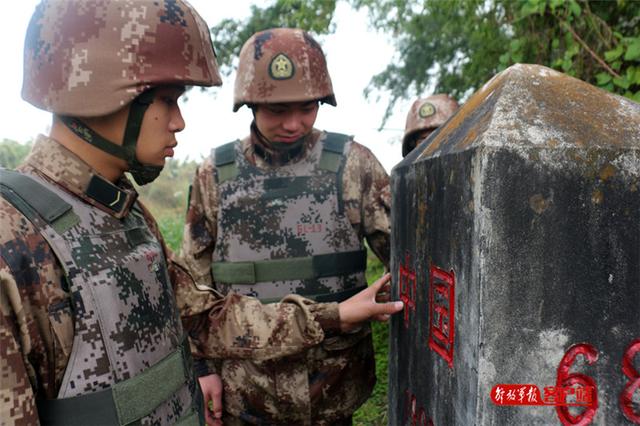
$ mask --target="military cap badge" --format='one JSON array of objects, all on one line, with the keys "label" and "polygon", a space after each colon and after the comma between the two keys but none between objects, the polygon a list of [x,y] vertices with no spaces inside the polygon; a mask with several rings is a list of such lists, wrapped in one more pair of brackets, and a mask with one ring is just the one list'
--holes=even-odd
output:
[{"label": "military cap badge", "polygon": [[273,79],[278,80],[283,80],[290,79],[294,75],[295,71],[294,65],[290,59],[283,53],[278,53],[271,61],[269,67],[269,74]]},{"label": "military cap badge", "polygon": [[422,104],[418,111],[418,113],[419,117],[424,118],[431,116],[435,114],[436,110],[434,105],[428,102],[424,102],[426,103]]}]

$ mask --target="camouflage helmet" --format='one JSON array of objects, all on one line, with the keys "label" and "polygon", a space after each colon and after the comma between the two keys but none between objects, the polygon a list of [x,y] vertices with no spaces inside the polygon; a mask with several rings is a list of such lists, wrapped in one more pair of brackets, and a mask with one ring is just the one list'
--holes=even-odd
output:
[{"label": "camouflage helmet", "polygon": [[406,155],[407,145],[415,134],[423,130],[430,129],[435,129],[443,124],[455,113],[459,106],[458,102],[447,94],[437,94],[424,98],[417,99],[412,105],[407,117],[403,141],[403,155]]},{"label": "camouflage helmet", "polygon": [[282,28],[275,28],[256,33],[246,41],[241,50],[234,90],[234,112],[244,104],[250,105],[264,103],[299,102],[317,100],[336,106],[336,101],[324,54],[320,46],[307,32],[300,29]]},{"label": "camouflage helmet", "polygon": [[27,30],[24,51],[23,99],[37,107],[58,114],[83,117],[103,116],[121,109],[144,91],[155,86],[169,84],[207,86],[220,85],[221,81],[208,27],[198,13],[185,0],[131,0],[125,1],[43,0],[36,8]]},{"label": "camouflage helmet", "polygon": [[[101,150],[126,161],[129,171],[139,185],[155,180],[163,166],[141,164],[136,157],[136,146],[145,112],[154,99],[154,87],[165,85],[190,85],[205,86],[222,85],[208,28],[201,16],[185,0],[133,0],[121,1],[99,0],[44,0],[36,7],[27,30],[24,49],[23,98],[34,106],[55,113],[66,126],[80,138]],[[106,116],[119,110],[130,104],[122,142],[116,143],[101,136],[83,122],[82,118]]]}]

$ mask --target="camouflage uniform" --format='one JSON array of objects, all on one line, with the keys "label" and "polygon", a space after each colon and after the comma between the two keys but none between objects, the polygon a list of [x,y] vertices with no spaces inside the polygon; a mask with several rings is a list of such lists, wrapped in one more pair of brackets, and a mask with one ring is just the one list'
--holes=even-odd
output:
[{"label": "camouflage uniform", "polygon": [[[325,331],[339,327],[337,305],[309,306],[299,298],[264,310],[258,301],[237,297],[221,300],[210,293],[200,294],[186,272],[172,262],[153,220],[136,200],[137,195],[124,176],[113,183],[103,178],[81,158],[51,138],[40,136],[20,172],[0,170],[2,195],[0,199],[0,278],[2,319],[0,323],[1,415],[3,423],[36,424],[39,420],[67,424],[117,423],[168,424],[179,420],[192,425],[202,421],[202,405],[175,300],[200,300],[198,315],[187,309],[183,313],[189,332],[206,347],[204,355],[266,358],[289,355],[321,341]],[[26,35],[23,98],[36,106],[53,112],[79,139],[125,161],[133,177],[141,183],[152,181],[162,167],[139,163],[135,147],[147,106],[155,100],[154,89],[162,85],[213,85],[221,83],[206,23],[188,4],[180,0],[115,2],[46,0],[36,8]],[[102,117],[129,106],[122,143],[113,143],[95,132],[79,117]],[[79,142],[65,135],[57,120],[53,124],[65,143]],[[229,339],[229,335],[247,335],[247,340]],[[251,323],[253,316],[268,321]]]},{"label": "camouflage uniform", "polygon": [[[332,335],[319,346],[296,356],[262,363],[246,361],[224,360],[219,370],[224,382],[224,407],[227,412],[249,423],[258,424],[262,421],[278,423],[315,424],[331,424],[349,417],[368,397],[375,382],[375,371],[369,327],[365,327],[350,335]],[[369,150],[356,142],[351,142],[340,184],[345,214],[357,239],[361,241],[366,237],[370,247],[387,266],[389,257],[389,186],[387,174]],[[220,190],[214,179],[216,168],[212,158],[207,158],[198,169],[192,185],[182,252],[182,257],[198,282],[216,287],[211,274],[212,261],[219,235]],[[256,153],[256,146],[249,136],[241,141],[240,149],[247,162],[265,172],[277,172],[283,167]],[[292,161],[303,161],[326,136],[324,132],[314,130],[306,140],[300,156]],[[256,216],[262,216],[259,212],[261,206],[254,201],[248,208],[256,210]],[[265,217],[256,218],[257,225],[270,219]]]},{"label": "camouflage uniform", "polygon": [[[0,282],[2,290],[2,320],[0,330],[0,368],[2,372],[0,414],[3,424],[35,424],[39,421],[34,398],[54,398],[58,395],[69,360],[76,330],[72,295],[69,291],[63,269],[49,245],[31,223],[6,200],[0,198]],[[340,327],[336,304],[310,304],[298,297],[291,297],[284,303],[265,306],[255,299],[236,296],[221,299],[207,292],[197,291],[192,280],[180,266],[171,260],[171,255],[162,243],[163,253],[153,264],[160,265],[165,258],[173,290],[180,302],[184,322],[199,344],[193,351],[200,356],[269,359],[287,355],[319,343],[324,337],[324,330],[334,332]],[[88,210],[123,218],[130,216],[134,205],[138,205],[153,237],[163,243],[156,224],[146,210],[135,203],[136,193],[124,177],[117,185],[126,195],[125,201],[117,212],[84,194],[94,172],[77,157],[51,139],[40,136],[21,171],[36,176],[62,188],[86,204]],[[147,304],[147,308],[172,309],[173,302],[167,300],[166,307]],[[163,274],[165,268],[154,268]]]},{"label": "camouflage uniform", "polygon": [[[249,138],[214,150],[198,169],[191,190],[182,255],[197,280],[224,292],[230,291],[254,295],[269,301],[291,292],[323,300],[338,300],[365,284],[363,270],[367,261],[360,256],[364,238],[386,266],[389,258],[389,183],[387,174],[369,150],[344,135],[331,135],[314,129],[284,150],[276,148],[259,131],[254,121]],[[352,413],[368,398],[375,383],[375,367],[370,327],[366,325],[351,334],[331,334],[318,346],[290,357],[263,362],[224,360],[216,366],[224,385],[224,410],[237,422],[255,424],[332,424],[350,423]],[[234,91],[234,111],[243,105],[316,101],[336,106],[336,102],[324,55],[319,44],[304,30],[278,28],[255,33],[244,45],[241,51]]]}]

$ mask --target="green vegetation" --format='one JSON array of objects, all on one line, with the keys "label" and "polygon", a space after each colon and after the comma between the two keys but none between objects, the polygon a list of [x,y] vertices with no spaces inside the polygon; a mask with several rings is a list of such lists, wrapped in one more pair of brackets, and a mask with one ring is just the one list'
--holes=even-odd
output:
[{"label": "green vegetation", "polygon": [[232,64],[237,65],[239,53],[242,46],[255,32],[270,28],[277,27],[303,28],[316,34],[321,34],[333,29],[331,22],[335,10],[336,0],[277,0],[270,6],[262,8],[252,5],[250,9],[250,16],[244,21],[225,19],[211,29],[213,39],[219,64],[223,65],[221,71],[228,76],[235,68]]},{"label": "green vegetation", "polygon": [[0,143],[0,167],[11,169],[13,169],[18,166],[31,150],[32,142],[24,143],[20,143],[16,141],[4,138]]},{"label": "green vegetation", "polygon": [[140,195],[140,200],[151,212],[156,219],[159,225],[166,243],[174,251],[179,251],[182,241],[189,188],[197,167],[197,162],[188,160],[184,161],[169,159],[159,177],[151,184],[140,187],[136,187]]}]

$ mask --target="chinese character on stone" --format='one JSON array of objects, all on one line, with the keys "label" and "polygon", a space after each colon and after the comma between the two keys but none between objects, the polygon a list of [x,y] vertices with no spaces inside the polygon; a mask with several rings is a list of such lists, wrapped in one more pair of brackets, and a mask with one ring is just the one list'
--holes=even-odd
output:
[{"label": "chinese character on stone", "polygon": [[430,326],[429,337],[429,348],[439,354],[448,364],[450,368],[453,368],[454,335],[455,327],[455,276],[454,271],[447,272],[442,269],[432,265],[430,269],[429,302],[429,322]]},{"label": "chinese character on stone", "polygon": [[403,311],[405,328],[408,328],[410,311],[415,311],[416,287],[416,276],[415,271],[410,266],[410,257],[407,253],[405,260],[405,265],[400,265],[399,276],[400,299],[404,304],[404,309]]}]

